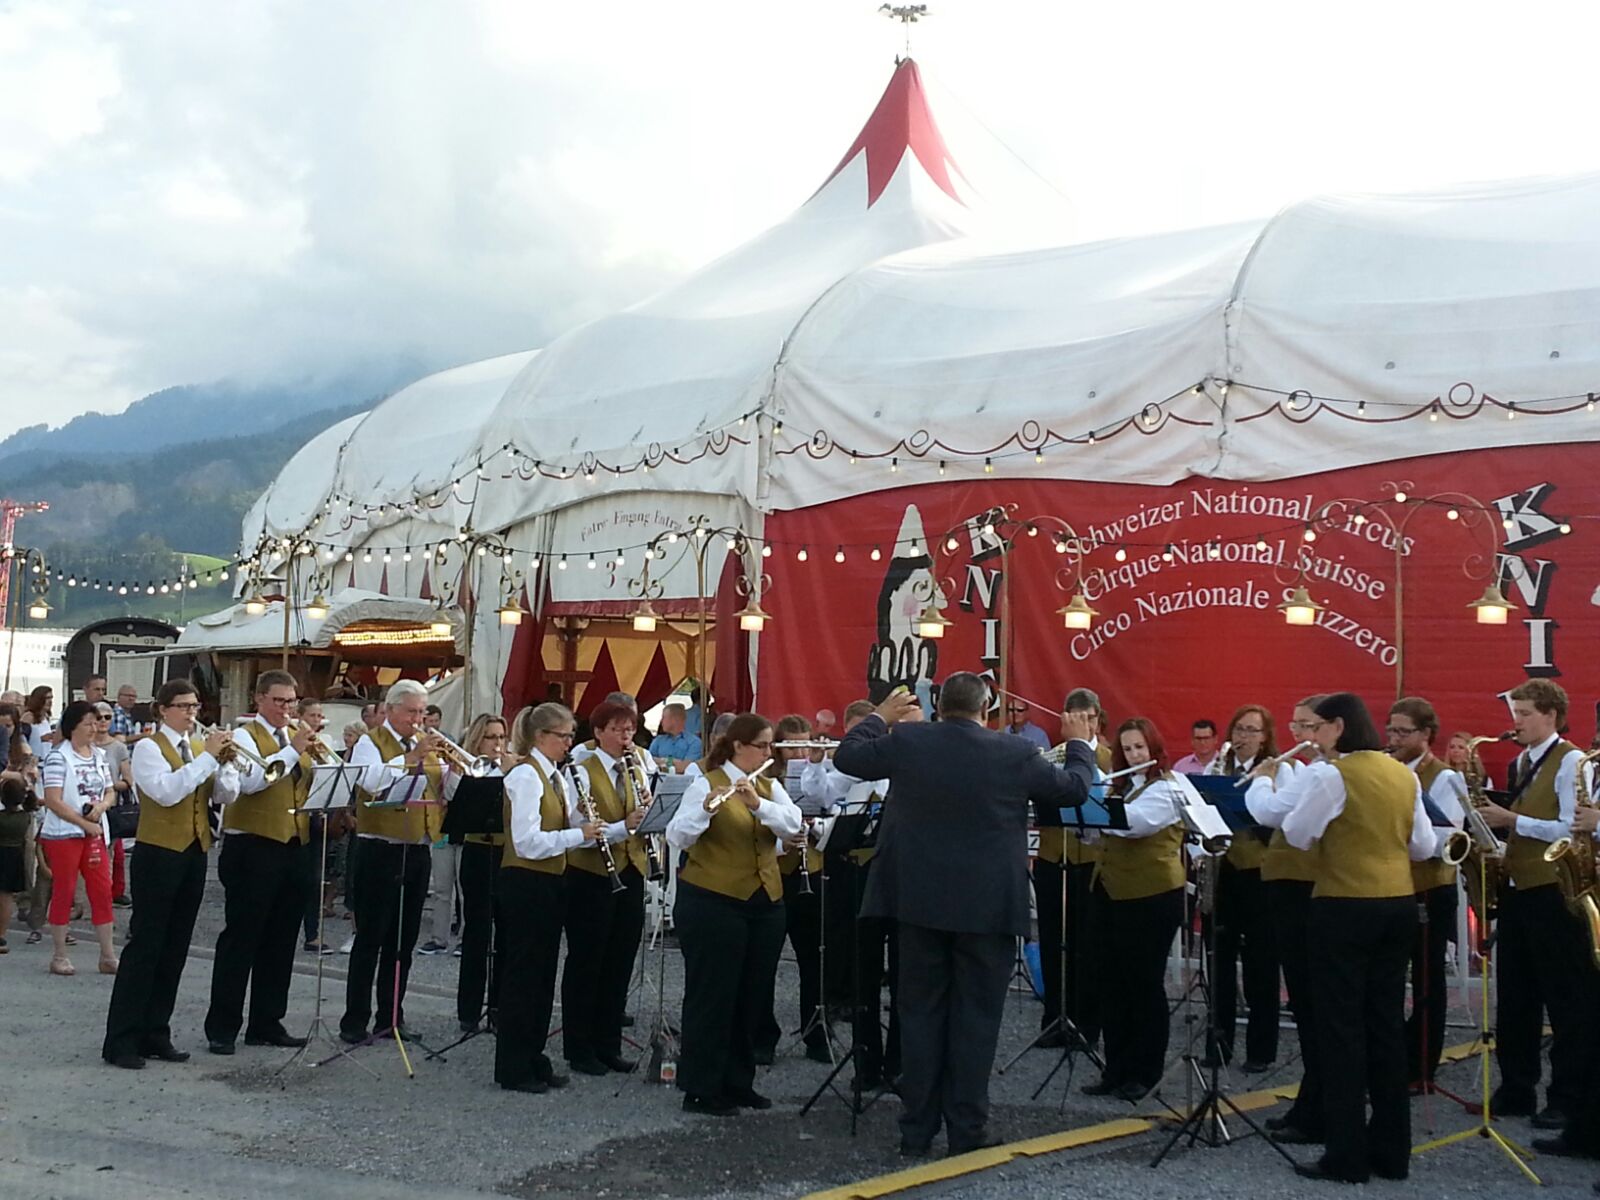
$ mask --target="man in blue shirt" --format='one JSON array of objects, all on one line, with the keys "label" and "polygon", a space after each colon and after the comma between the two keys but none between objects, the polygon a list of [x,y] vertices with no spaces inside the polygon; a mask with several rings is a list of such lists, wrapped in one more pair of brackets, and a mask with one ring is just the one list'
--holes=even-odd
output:
[{"label": "man in blue shirt", "polygon": [[1050,749],[1050,738],[1043,728],[1027,719],[1027,704],[1014,699],[1007,699],[1008,722],[1004,732],[1022,737],[1032,742],[1042,750]]},{"label": "man in blue shirt", "polygon": [[660,723],[660,731],[650,743],[650,752],[662,769],[671,772],[682,772],[690,763],[702,758],[702,744],[699,736],[685,731],[686,707],[680,703],[670,703],[664,707]]}]

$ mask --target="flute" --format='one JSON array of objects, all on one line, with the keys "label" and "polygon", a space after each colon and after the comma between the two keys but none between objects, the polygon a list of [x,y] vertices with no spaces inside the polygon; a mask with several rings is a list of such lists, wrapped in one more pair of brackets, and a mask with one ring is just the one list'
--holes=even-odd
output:
[{"label": "flute", "polygon": [[[710,813],[715,814],[737,789],[738,784],[733,784],[717,793],[708,796],[705,802],[705,810]],[[746,775],[744,779],[752,781],[766,772],[776,760],[769,758],[762,765]]]},{"label": "flute", "polygon": [[1263,771],[1270,768],[1275,771],[1277,767],[1293,758],[1303,750],[1314,747],[1315,743],[1309,740],[1299,743],[1288,751],[1264,763],[1260,764],[1238,780],[1236,788],[1246,786]]}]

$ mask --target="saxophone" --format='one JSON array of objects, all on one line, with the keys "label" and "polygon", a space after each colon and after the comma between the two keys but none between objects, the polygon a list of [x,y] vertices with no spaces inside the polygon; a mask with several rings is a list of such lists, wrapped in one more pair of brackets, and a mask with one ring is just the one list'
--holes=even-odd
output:
[{"label": "saxophone", "polygon": [[[1600,970],[1600,883],[1594,838],[1586,834],[1575,833],[1550,843],[1544,854],[1544,860],[1555,865],[1557,881],[1569,910],[1582,921],[1590,944],[1592,962]],[[1578,764],[1575,782],[1575,811],[1595,807],[1586,782],[1587,767],[1600,756],[1600,750],[1593,750],[1584,755]]]},{"label": "saxophone", "polygon": [[1491,941],[1489,928],[1497,912],[1498,896],[1505,879],[1505,846],[1483,820],[1478,810],[1488,803],[1486,784],[1487,778],[1478,750],[1480,744],[1505,740],[1505,735],[1473,737],[1470,742],[1468,762],[1463,772],[1468,792],[1468,802],[1465,815],[1465,829],[1454,831],[1449,835],[1441,852],[1441,859],[1449,865],[1462,867],[1462,880],[1470,906],[1480,915],[1477,950],[1482,955]]}]

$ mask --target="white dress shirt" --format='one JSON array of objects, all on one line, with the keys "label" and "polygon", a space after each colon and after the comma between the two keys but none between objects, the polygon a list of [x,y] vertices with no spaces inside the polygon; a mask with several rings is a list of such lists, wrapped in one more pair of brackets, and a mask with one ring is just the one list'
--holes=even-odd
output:
[{"label": "white dress shirt", "polygon": [[[285,746],[269,756],[262,755],[246,724],[235,729],[232,736],[235,744],[242,749],[265,758],[267,762],[282,761],[286,776],[299,762],[299,753],[291,746]],[[236,760],[239,769],[238,792],[242,795],[256,794],[270,786],[265,773],[241,754]],[[253,720],[266,731],[271,741],[277,741],[278,730],[258,714]]]},{"label": "white dress shirt", "polygon": [[[584,744],[575,746],[571,753],[571,761],[574,767],[582,766],[589,758],[601,752],[597,747],[591,748]],[[662,773],[656,761],[647,749],[634,745],[633,750],[642,757],[646,774],[650,776],[655,776]]]},{"label": "white dress shirt", "polygon": [[217,774],[212,793],[212,804],[229,804],[238,797],[239,779],[237,772],[218,772],[218,761],[209,753],[203,751],[177,771],[171,769],[154,738],[165,738],[181,758],[182,746],[190,739],[163,723],[155,735],[142,739],[135,744],[131,758],[131,769],[136,788],[153,802],[164,807],[174,806],[212,775]]},{"label": "white dress shirt", "polygon": [[[517,856],[531,860],[548,859],[585,844],[574,794],[566,778],[543,753],[535,749],[530,754],[530,761],[517,765],[505,778],[505,791],[511,802],[510,826],[506,831]],[[553,782],[563,800],[568,828],[553,831],[543,829],[541,816],[544,787],[539,771]],[[538,764],[538,773],[531,764]]]},{"label": "white dress shirt", "polygon": [[1271,778],[1263,776],[1252,780],[1245,793],[1246,807],[1253,819],[1260,825],[1276,829],[1281,828],[1285,817],[1301,799],[1303,794],[1301,786],[1309,769],[1307,765],[1296,760],[1290,760],[1279,765]]},{"label": "white dress shirt", "polygon": [[[392,785],[411,771],[403,754],[385,761],[372,737],[368,734],[361,737],[350,754],[349,765],[361,769],[356,784],[374,798],[380,797]],[[382,727],[404,747],[407,741],[386,719]],[[413,746],[421,738],[421,730],[410,735]]]},{"label": "white dress shirt", "polygon": [[1169,774],[1144,786],[1145,772],[1131,776],[1130,799],[1124,806],[1129,828],[1125,830],[1107,828],[1101,831],[1108,836],[1133,839],[1148,837],[1179,822],[1181,806],[1203,802],[1199,793],[1182,774]]},{"label": "white dress shirt", "polygon": [[[1518,835],[1545,842],[1553,842],[1570,834],[1575,810],[1575,788],[1577,767],[1583,756],[1582,750],[1574,749],[1566,754],[1558,767],[1554,783],[1558,804],[1558,818],[1554,820],[1535,818],[1519,814],[1516,818],[1515,831]],[[1536,746],[1524,750],[1515,761],[1517,778],[1524,778],[1530,761],[1537,762],[1542,770],[1545,757],[1560,739],[1559,733],[1554,733]]]},{"label": "white dress shirt", "polygon": [[[710,825],[715,814],[704,811],[704,802],[711,793],[709,778],[701,774],[686,789],[678,807],[667,827],[667,841],[674,849],[685,850],[695,843]],[[799,810],[780,783],[773,781],[771,788],[771,798],[761,800],[754,812],[755,819],[773,832],[781,840],[796,834],[802,829],[802,818]],[[721,768],[735,785],[747,775],[730,761]],[[744,803],[739,799],[731,796],[726,803]]]},{"label": "white dress shirt", "polygon": [[[1297,849],[1307,850],[1323,835],[1330,823],[1343,812],[1347,798],[1343,777],[1331,762],[1316,762],[1295,776],[1291,784],[1299,793],[1298,800],[1282,819],[1282,828],[1288,842]],[[1412,824],[1408,841],[1408,854],[1412,861],[1425,861],[1435,854],[1437,837],[1423,805],[1420,783],[1413,777],[1414,798]]]},{"label": "white dress shirt", "polygon": [[[1446,766],[1435,778],[1434,782],[1427,790],[1427,797],[1448,821],[1453,829],[1461,830],[1465,823],[1465,812],[1464,803],[1467,793],[1466,783],[1462,774]],[[1436,836],[1437,846],[1433,858],[1437,858],[1444,852],[1446,837]],[[1416,773],[1426,755],[1422,755],[1406,765]]]}]

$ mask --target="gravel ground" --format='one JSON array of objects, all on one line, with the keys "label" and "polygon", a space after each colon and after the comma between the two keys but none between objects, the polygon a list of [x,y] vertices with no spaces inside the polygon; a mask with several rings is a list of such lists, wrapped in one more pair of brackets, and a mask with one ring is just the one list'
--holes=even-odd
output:
[{"label": "gravel ground", "polygon": [[[0,959],[0,1003],[8,1018],[0,1028],[0,1196],[19,1197],[441,1197],[492,1194],[532,1197],[718,1197],[793,1196],[899,1169],[893,1095],[865,1113],[853,1138],[847,1109],[830,1094],[804,1119],[798,1111],[826,1072],[791,1048],[756,1083],[777,1102],[773,1111],[723,1122],[685,1116],[676,1092],[632,1078],[575,1078],[571,1088],[541,1097],[510,1095],[492,1086],[492,1041],[481,1037],[431,1063],[413,1048],[416,1077],[409,1081],[391,1042],[317,1068],[285,1064],[288,1052],[244,1047],[229,1060],[205,1054],[201,1025],[210,979],[209,951],[221,922],[221,888],[211,881],[174,1019],[175,1041],[196,1056],[185,1065],[152,1064],[140,1074],[106,1069],[97,1056],[111,979],[95,974],[92,940],[75,948],[78,977],[48,977],[46,945],[28,947],[14,931],[11,954]],[[1224,1149],[1181,1150],[1158,1172],[1145,1165],[1157,1146],[1154,1134],[1124,1142],[1027,1160],[925,1190],[959,1196],[1101,1195],[1192,1196],[1210,1191],[1295,1195],[1327,1191],[1298,1181],[1270,1149],[1253,1139]],[[1080,1066],[1069,1091],[1060,1073],[1035,1101],[1031,1097],[1059,1056],[1035,1050],[993,1082],[993,1130],[1011,1141],[1131,1114],[1127,1105],[1076,1093],[1094,1072]],[[1520,1177],[1487,1146],[1476,1142],[1423,1157],[1409,1184],[1372,1185],[1395,1194],[1477,1195],[1519,1186]],[[407,1019],[430,1042],[454,1038],[455,958],[417,958]],[[641,1037],[654,1025],[654,970],[665,964],[666,1011],[675,1013],[681,991],[681,958],[671,945],[650,957],[650,988],[632,1004]],[[1001,1044],[1002,1063],[1025,1044],[1038,1024],[1038,1006],[1029,993],[1013,991]],[[287,1024],[300,1033],[310,1022],[315,997],[314,958],[301,955]],[[1585,1195],[1600,1166],[1560,1161],[1541,1164],[1558,1194]],[[344,957],[325,959],[324,1014],[334,1023],[342,1007]],[[780,1019],[794,1023],[795,971],[786,960],[779,978]],[[1285,1062],[1274,1075],[1232,1081],[1238,1091],[1292,1081],[1298,1070]],[[1447,1102],[1435,1099],[1432,1113],[1442,1129],[1467,1123]],[[1181,1064],[1168,1078],[1172,1103],[1185,1104]],[[1174,1016],[1173,1054],[1181,1048],[1186,1014]],[[1471,1068],[1458,1064],[1446,1081],[1467,1087]],[[1509,1122],[1513,1137],[1529,1137],[1525,1122]],[[331,941],[344,937],[349,925],[335,920]],[[1426,1121],[1419,1101],[1415,1121],[1419,1137]]]}]

